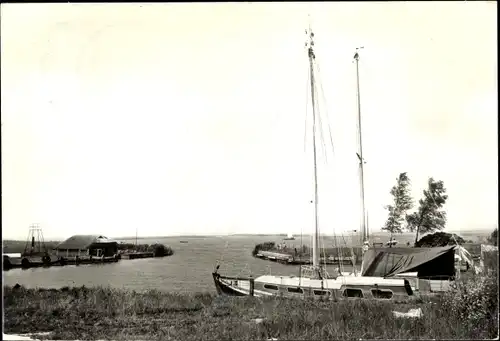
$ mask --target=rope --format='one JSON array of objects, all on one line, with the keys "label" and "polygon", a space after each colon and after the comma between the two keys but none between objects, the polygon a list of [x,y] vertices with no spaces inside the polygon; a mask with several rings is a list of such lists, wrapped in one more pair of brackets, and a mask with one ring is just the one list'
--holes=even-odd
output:
[{"label": "rope", "polygon": [[[325,94],[323,88],[320,74],[321,74],[320,70],[320,66],[318,61],[315,62],[318,72],[317,70],[317,74],[318,82],[320,87],[322,98],[325,104],[326,109],[327,108],[326,106],[327,100],[326,102]],[[328,129],[331,147],[332,147],[332,153],[334,153],[334,147],[331,129],[331,125],[330,125],[328,112],[326,112],[326,118]]]},{"label": "rope", "polygon": [[[342,258],[341,262],[339,259],[339,262],[341,265],[342,270],[341,270],[343,274],[345,270],[344,265],[344,261],[343,263],[344,257],[344,250],[342,250]],[[341,236],[345,246],[347,246],[347,244],[345,240],[345,238],[342,232]]]},{"label": "rope", "polygon": [[228,247],[228,241],[226,241],[225,246],[221,252],[221,255],[218,261],[217,260],[217,264],[221,264],[222,263],[224,258],[224,254],[226,251]]},{"label": "rope", "polygon": [[[321,116],[321,112],[320,108],[318,104],[318,88],[314,86],[315,99],[315,103],[318,110],[317,109],[318,116],[317,114],[317,119],[319,127],[319,132],[321,145],[322,147],[323,155],[325,158],[325,160],[327,160],[326,147],[323,130],[323,126]],[[321,84],[319,80],[317,81]]]},{"label": "rope", "polygon": [[306,144],[307,138],[307,122],[308,114],[309,94],[310,78],[311,80],[309,71],[308,70],[307,75],[306,94],[306,108],[305,112],[306,112],[305,118],[304,131],[304,152],[306,152],[306,148],[307,142]]}]

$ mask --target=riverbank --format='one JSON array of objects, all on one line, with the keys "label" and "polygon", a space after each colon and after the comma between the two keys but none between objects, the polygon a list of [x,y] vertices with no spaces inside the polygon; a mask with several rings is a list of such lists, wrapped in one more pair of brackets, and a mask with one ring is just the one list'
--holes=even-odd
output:
[{"label": "riverbank", "polygon": [[[20,287],[4,287],[4,333],[17,334],[51,332],[35,336],[40,339],[91,340],[99,339],[134,340],[168,339],[199,340],[232,339],[251,340],[275,338],[280,340],[319,339],[489,339],[497,337],[498,323],[498,304],[496,276],[485,279],[476,278],[457,291],[442,296],[410,304],[396,304],[391,302],[348,300],[341,300],[337,302],[274,298],[259,299],[254,297],[216,297],[213,293],[181,294],[167,293],[155,290],[141,292],[98,287],[93,288],[31,289]],[[406,312],[413,308],[421,308],[422,316],[414,318],[395,318],[393,311]],[[466,297],[462,295],[466,286],[482,292],[474,294],[470,289]]]}]

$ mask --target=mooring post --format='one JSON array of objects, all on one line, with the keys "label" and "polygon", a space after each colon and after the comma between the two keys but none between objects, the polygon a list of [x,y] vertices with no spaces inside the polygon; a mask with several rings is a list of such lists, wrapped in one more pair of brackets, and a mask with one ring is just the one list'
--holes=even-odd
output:
[{"label": "mooring post", "polygon": [[254,296],[254,280],[252,277],[250,280],[250,296]]}]

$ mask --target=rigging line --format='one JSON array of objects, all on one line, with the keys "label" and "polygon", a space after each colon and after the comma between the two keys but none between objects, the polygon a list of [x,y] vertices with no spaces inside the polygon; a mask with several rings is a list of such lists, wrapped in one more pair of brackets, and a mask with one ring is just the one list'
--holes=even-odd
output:
[{"label": "rigging line", "polygon": [[321,112],[322,111],[318,110],[318,124],[320,129],[319,130],[320,140],[324,157],[325,158],[325,162],[327,162],[327,156],[325,140],[323,130],[323,126],[321,118]]},{"label": "rigging line", "polygon": [[[334,257],[336,252],[337,258],[337,259],[341,259],[339,258],[340,256],[338,244],[337,236],[334,230],[334,238],[333,242],[334,252]],[[341,270],[339,269],[341,268],[337,267],[339,271]]]},{"label": "rigging line", "polygon": [[[317,68],[318,70],[317,75],[318,73],[318,78],[320,82],[320,88],[322,96],[322,98],[325,103],[325,108],[327,103],[326,99],[322,84],[321,72],[319,63],[316,61]],[[332,149],[332,153],[334,153],[334,147],[332,135],[331,125],[329,119],[328,111],[326,108],[326,118],[330,140],[331,145]]]},{"label": "rigging line", "polygon": [[307,138],[307,120],[309,115],[308,115],[309,95],[309,90],[310,78],[311,76],[308,69],[307,75],[306,94],[306,105],[305,114],[304,135],[304,152],[306,152],[306,148],[307,142],[306,144]]},{"label": "rigging line", "polygon": [[226,241],[225,245],[226,246],[222,249],[220,258],[219,262],[222,263],[224,258],[224,254],[228,246],[228,241]]},{"label": "rigging line", "polygon": [[[341,274],[342,277],[342,281],[345,285],[345,279],[344,275],[345,269],[343,263],[344,254],[343,250],[339,247],[339,270]],[[344,238],[343,235],[343,233],[341,233],[341,237]]]},{"label": "rigging line", "polygon": [[[318,92],[319,90],[317,86],[314,87],[315,98],[315,102],[317,109],[318,107],[317,113],[318,111],[317,119],[319,127],[319,129],[320,141],[323,148],[323,154],[326,160],[327,160],[327,156],[325,140],[324,135],[324,130],[321,117],[321,111],[318,100],[319,98],[319,94]],[[316,84],[319,83],[320,87],[322,86],[321,84],[321,80],[317,77],[314,78],[317,79]],[[316,61],[313,61],[314,65],[316,65]],[[316,74],[318,73],[316,70]]]},{"label": "rigging line", "polygon": [[[324,135],[324,130],[322,121],[321,116],[321,110],[319,109],[319,105],[317,105],[318,109],[318,121],[320,129],[320,139],[323,149],[323,154],[325,158],[325,162],[328,162],[327,154],[327,150]],[[318,93],[319,89],[315,86],[315,92],[316,104],[318,104],[318,100],[319,96]],[[315,83],[319,83],[320,90],[321,88],[322,90],[322,85],[321,80],[318,76],[317,78],[317,82]],[[319,70],[317,67],[317,62],[315,62],[316,68],[318,69],[316,73],[319,76]],[[322,97],[324,98],[324,94],[322,94],[323,96]]]},{"label": "rigging line", "polygon": [[[341,252],[342,254],[342,259],[340,260],[339,261],[341,265],[341,270],[343,274],[345,272],[344,263],[344,246],[343,247]],[[346,245],[345,240],[343,233],[341,235],[343,242],[344,240],[344,244],[345,246]]]},{"label": "rigging line", "polygon": [[[326,273],[326,256],[324,244],[324,238],[321,238],[321,243],[323,254],[323,273],[321,275],[322,278],[326,276],[323,275]],[[323,283],[322,284],[323,286]]]}]

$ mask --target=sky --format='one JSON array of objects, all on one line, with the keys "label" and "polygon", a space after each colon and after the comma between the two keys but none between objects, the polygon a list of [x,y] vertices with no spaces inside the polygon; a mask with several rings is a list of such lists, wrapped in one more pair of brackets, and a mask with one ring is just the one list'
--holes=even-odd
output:
[{"label": "sky", "polygon": [[497,2],[432,2],[218,3],[152,4],[1,4],[2,238],[25,239],[31,223],[39,223],[46,239],[63,239],[75,234],[102,234],[110,237],[167,235],[255,233],[309,233],[314,227],[311,116],[305,30],[310,23],[315,35],[315,49],[323,95],[320,107],[324,129],[329,121],[334,148],[319,149],[318,172],[318,214],[321,233],[338,233],[360,228],[360,208],[357,151],[357,116],[355,48],[362,46],[359,65],[366,199],[370,230],[379,231],[388,216],[384,206],[391,203],[390,190],[400,172],[408,172],[415,201],[419,200],[430,176],[444,182],[449,198],[445,206],[448,230],[492,229],[498,225],[497,92]]}]

